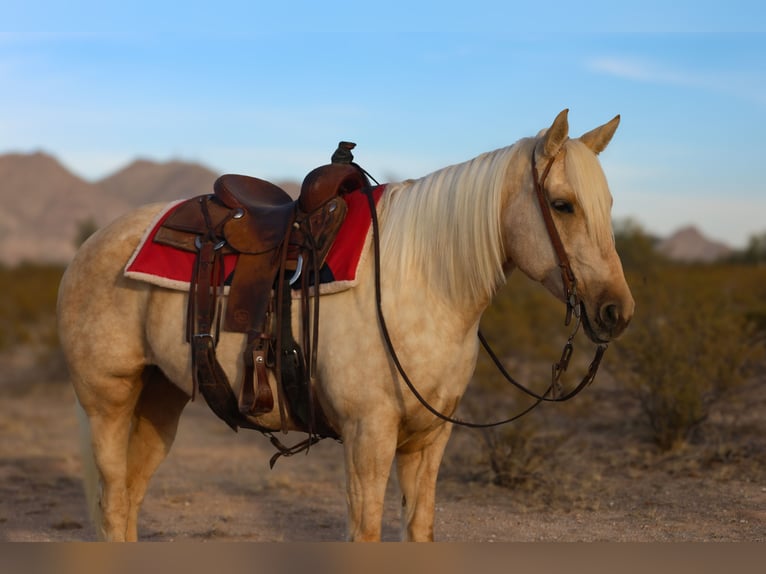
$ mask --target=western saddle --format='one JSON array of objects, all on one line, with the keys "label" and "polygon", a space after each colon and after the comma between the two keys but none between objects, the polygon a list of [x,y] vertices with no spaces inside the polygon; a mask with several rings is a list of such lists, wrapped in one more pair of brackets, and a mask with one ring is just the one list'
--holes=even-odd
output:
[{"label": "western saddle", "polygon": [[[196,253],[195,266],[191,277],[187,314],[187,340],[190,344],[195,389],[199,389],[211,409],[235,431],[240,427],[258,430],[270,436],[281,454],[292,454],[325,437],[338,438],[319,408],[314,392],[319,296],[314,296],[313,313],[309,301],[312,282],[317,295],[320,269],[346,214],[345,193],[370,187],[365,172],[353,162],[353,143],[341,141],[330,163],[311,171],[304,179],[298,199],[294,200],[278,186],[258,178],[240,175],[223,175],[214,183],[214,193],[190,199],[179,205],[165,221],[155,236],[155,241]],[[216,357],[215,351],[223,319],[223,330],[247,334],[244,355],[244,377],[237,397]],[[309,439],[294,448],[284,447],[270,434],[277,429],[266,428],[255,422],[254,417],[273,411],[274,399],[267,377],[268,368],[274,370],[279,389],[278,396],[282,431],[286,432],[286,411],[299,427],[309,434]],[[294,340],[291,325],[292,282],[301,281],[302,346]],[[223,277],[222,255],[239,254],[232,277]],[[229,291],[223,314],[223,296],[226,286]]]}]

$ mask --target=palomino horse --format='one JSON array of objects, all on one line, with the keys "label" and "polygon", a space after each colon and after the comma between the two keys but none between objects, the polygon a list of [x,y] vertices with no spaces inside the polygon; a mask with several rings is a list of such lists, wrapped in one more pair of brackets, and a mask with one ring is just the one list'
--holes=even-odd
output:
[{"label": "palomino horse", "polygon": [[[398,357],[423,398],[444,415],[453,415],[474,371],[479,345],[477,334],[480,317],[509,273],[516,267],[564,301],[564,283],[535,192],[535,181],[546,166],[545,196],[577,281],[586,332],[593,341],[604,344],[623,332],[633,314],[634,303],[615,249],[610,217],[612,198],[596,155],[608,145],[619,123],[619,116],[576,139],[569,139],[566,109],[539,135],[417,179],[390,185],[377,206],[380,224],[382,308]],[[171,449],[181,413],[193,393],[189,349],[184,337],[187,294],[127,279],[122,270],[145,230],[163,206],[153,205],[131,212],[96,233],[81,248],[61,280],[58,309],[60,336],[82,416],[85,454],[92,474],[84,480],[93,518],[106,540],[136,540],[139,509],[151,476]],[[409,540],[432,540],[437,473],[452,426],[427,411],[404,384],[384,344],[376,311],[373,256],[362,258],[357,287],[321,298],[317,396],[331,424],[342,438],[345,457],[349,540],[380,539],[384,493],[394,458],[403,497],[403,537]],[[244,335],[222,332],[216,353],[230,381],[241,381]],[[265,427],[280,428],[277,409],[258,419]],[[295,312],[293,321],[296,332],[301,328]]]}]

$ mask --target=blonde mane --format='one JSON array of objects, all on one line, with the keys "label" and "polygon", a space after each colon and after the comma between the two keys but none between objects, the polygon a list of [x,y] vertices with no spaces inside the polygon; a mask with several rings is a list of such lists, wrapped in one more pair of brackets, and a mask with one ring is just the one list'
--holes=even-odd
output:
[{"label": "blonde mane", "polygon": [[604,174],[593,152],[579,140],[569,140],[566,144],[565,168],[568,180],[575,194],[578,203],[584,211],[585,218],[588,234],[602,250],[611,249],[614,243],[611,222],[611,215],[612,197]]},{"label": "blonde mane", "polygon": [[401,281],[422,273],[430,286],[442,286],[450,299],[478,301],[488,299],[504,280],[503,266],[506,257],[503,245],[501,224],[503,193],[507,186],[506,173],[518,146],[515,145],[483,154],[467,162],[444,168],[422,178],[390,185],[380,204],[382,226],[381,250],[384,263]]}]

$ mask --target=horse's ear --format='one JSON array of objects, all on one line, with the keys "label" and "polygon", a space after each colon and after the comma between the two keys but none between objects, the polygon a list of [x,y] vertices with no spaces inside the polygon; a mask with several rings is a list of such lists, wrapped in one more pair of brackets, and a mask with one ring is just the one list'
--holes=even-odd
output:
[{"label": "horse's ear", "polygon": [[569,130],[568,121],[568,109],[563,109],[557,116],[549,129],[545,133],[542,145],[543,152],[546,157],[552,157],[556,154],[567,139]]},{"label": "horse's ear", "polygon": [[579,139],[584,144],[596,154],[598,154],[605,149],[611,140],[620,122],[620,115],[617,115],[609,122],[582,135]]}]

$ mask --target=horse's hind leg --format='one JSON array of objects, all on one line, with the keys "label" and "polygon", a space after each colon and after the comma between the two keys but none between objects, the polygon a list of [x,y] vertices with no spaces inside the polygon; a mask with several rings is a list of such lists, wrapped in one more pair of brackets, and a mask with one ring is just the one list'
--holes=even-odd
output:
[{"label": "horse's hind leg", "polygon": [[[92,391],[82,384],[78,399],[87,419],[83,444],[86,455],[89,450],[96,476],[90,478],[86,477],[86,489],[92,516],[99,533],[106,541],[125,541],[129,506],[127,491],[127,451],[133,413],[141,390],[140,375],[133,377],[113,377],[101,379],[99,383],[108,385],[113,391],[107,400]],[[86,458],[86,470],[90,466]]]},{"label": "horse's hind leg", "polygon": [[189,399],[188,395],[171,383],[160,369],[151,366],[146,368],[143,374],[144,386],[135,409],[128,447],[127,485],[129,501],[129,511],[126,535],[127,540],[137,540],[137,522],[139,511],[151,477],[168,453],[175,439],[180,416]]}]

